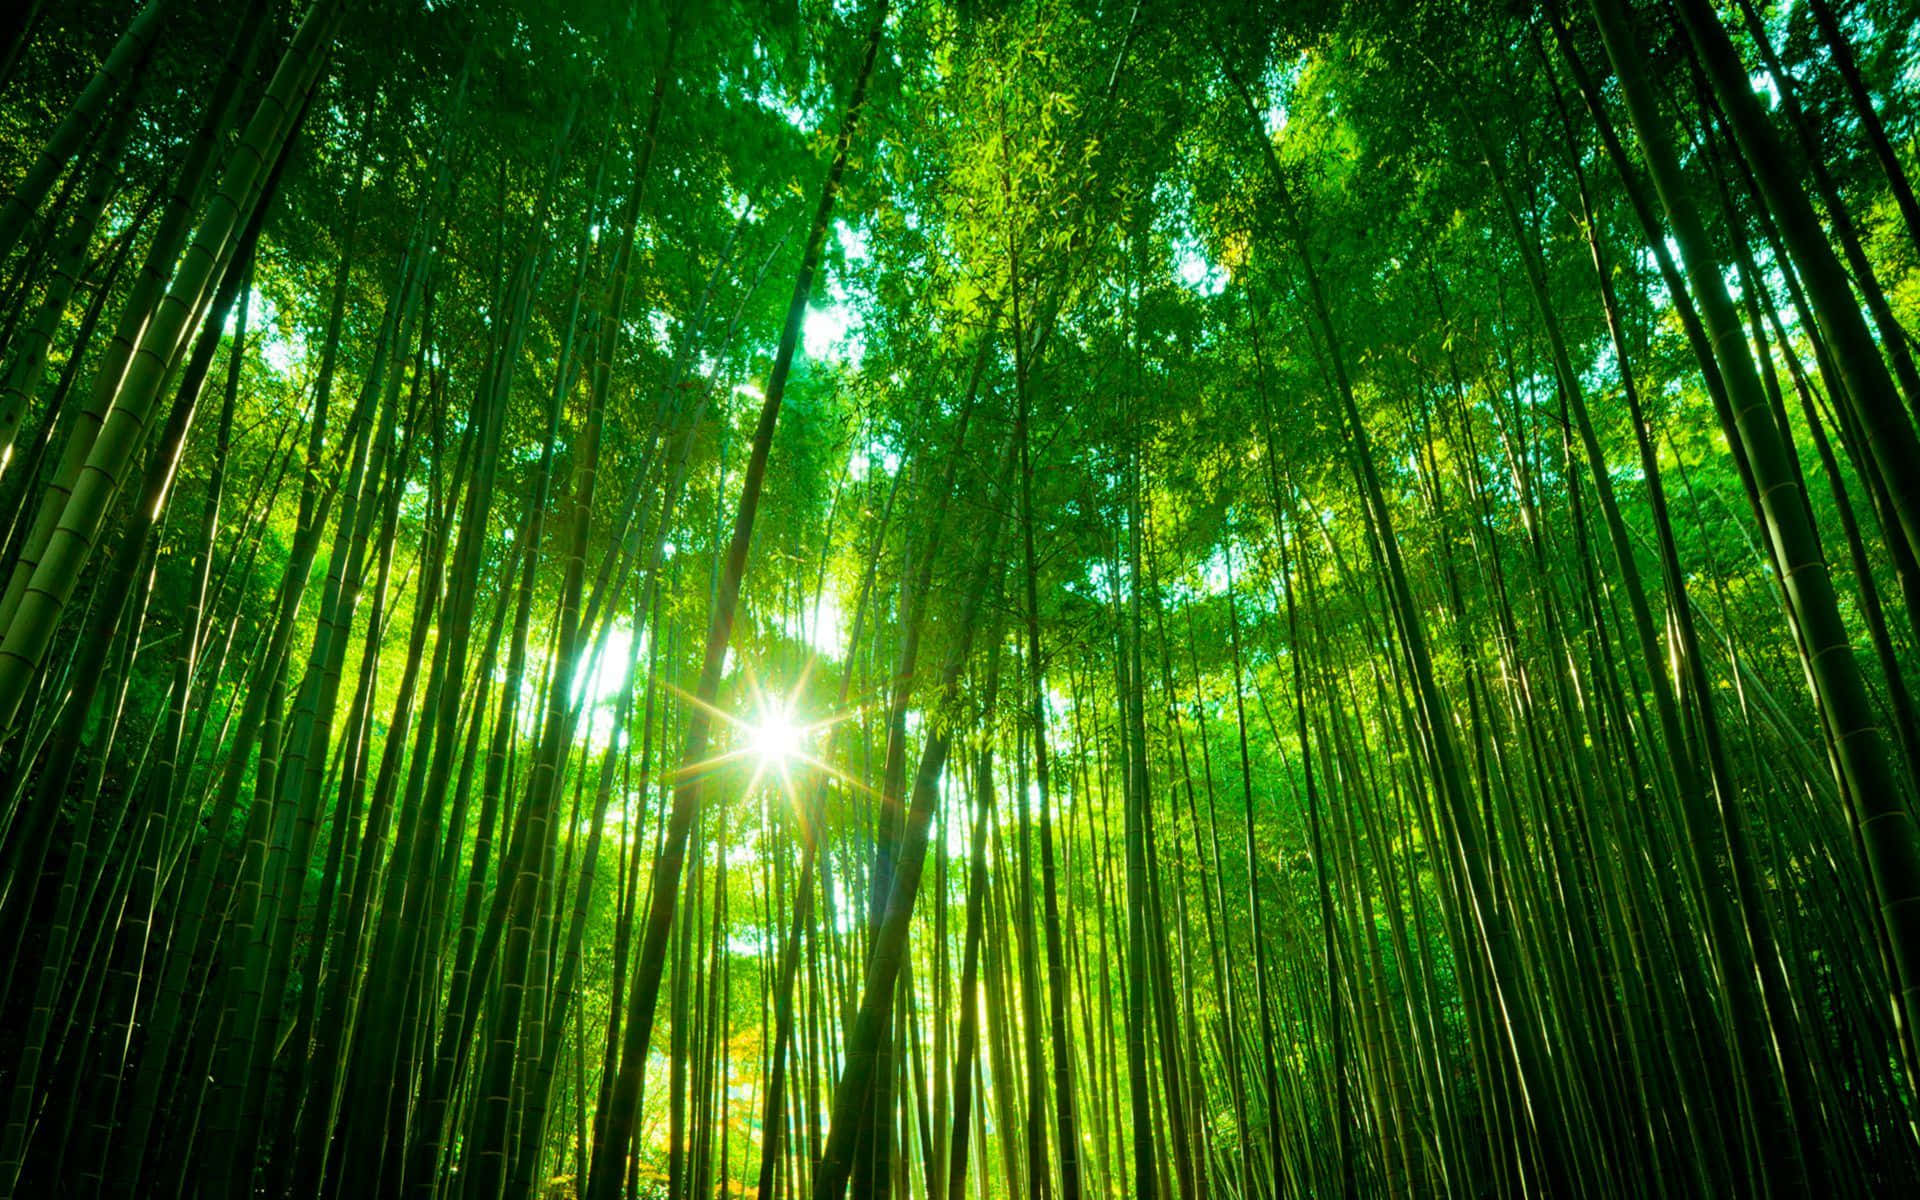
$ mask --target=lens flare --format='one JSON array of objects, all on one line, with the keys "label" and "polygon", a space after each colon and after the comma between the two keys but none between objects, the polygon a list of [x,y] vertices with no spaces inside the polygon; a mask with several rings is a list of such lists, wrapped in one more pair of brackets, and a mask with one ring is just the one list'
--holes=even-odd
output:
[{"label": "lens flare", "polygon": [[806,730],[794,721],[791,713],[784,710],[773,710],[763,714],[759,721],[749,725],[745,731],[748,749],[763,768],[781,770],[803,755],[805,750]]}]

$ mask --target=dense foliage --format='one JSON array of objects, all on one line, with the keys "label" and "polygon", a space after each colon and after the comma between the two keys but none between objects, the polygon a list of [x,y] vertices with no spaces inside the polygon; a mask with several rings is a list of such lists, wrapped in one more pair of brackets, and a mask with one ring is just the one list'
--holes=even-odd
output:
[{"label": "dense foliage", "polygon": [[1569,5],[810,0],[21,0],[0,30],[0,1196],[966,1196],[1895,1195],[1920,1187],[1920,435],[1920,15],[1907,0],[1599,0]]}]

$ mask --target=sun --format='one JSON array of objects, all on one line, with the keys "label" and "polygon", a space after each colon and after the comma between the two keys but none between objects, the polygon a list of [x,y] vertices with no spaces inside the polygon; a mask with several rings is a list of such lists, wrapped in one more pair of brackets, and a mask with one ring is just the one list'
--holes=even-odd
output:
[{"label": "sun", "polygon": [[780,707],[771,707],[763,711],[759,720],[745,727],[747,749],[763,769],[769,768],[783,771],[791,764],[804,756],[808,731],[795,720],[790,710]]},{"label": "sun", "polygon": [[670,774],[676,781],[707,774],[732,763],[751,767],[743,789],[751,795],[769,783],[799,810],[801,789],[808,781],[829,778],[852,790],[871,791],[867,784],[821,758],[831,731],[863,710],[861,705],[845,706],[824,715],[809,712],[802,700],[814,664],[810,662],[788,689],[765,689],[749,674],[739,708],[730,710],[707,702],[671,683],[667,687],[682,699],[704,711],[711,721],[732,733],[713,753],[675,768]]}]

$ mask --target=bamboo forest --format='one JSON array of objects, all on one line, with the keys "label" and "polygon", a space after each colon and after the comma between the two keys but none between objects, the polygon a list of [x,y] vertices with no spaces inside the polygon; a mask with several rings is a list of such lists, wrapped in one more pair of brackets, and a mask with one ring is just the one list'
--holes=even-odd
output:
[{"label": "bamboo forest", "polygon": [[1920,4],[1897,0],[14,0],[0,5],[0,1197],[486,1200],[1291,1200],[1310,1197],[1896,1197],[1920,1192]]}]

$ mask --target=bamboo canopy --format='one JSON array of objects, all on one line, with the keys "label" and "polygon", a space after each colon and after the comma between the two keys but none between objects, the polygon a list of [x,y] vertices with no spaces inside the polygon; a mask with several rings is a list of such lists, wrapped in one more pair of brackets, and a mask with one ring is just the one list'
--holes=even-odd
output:
[{"label": "bamboo canopy", "polygon": [[474,1200],[1292,1200],[1305,1197],[1875,1197],[1920,1194],[1920,27],[1911,0],[1587,0],[1529,5],[1070,0],[18,0],[0,20],[0,1197]]}]

